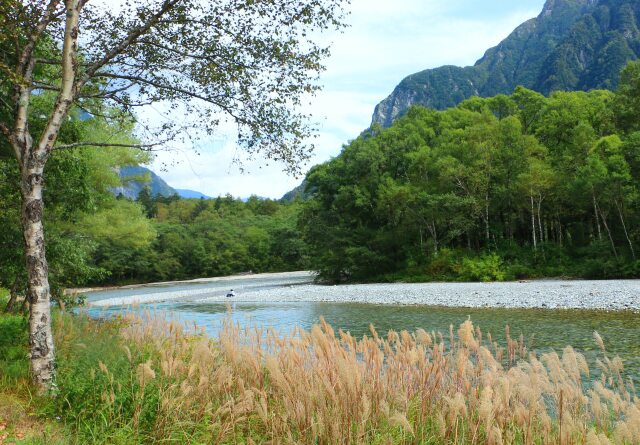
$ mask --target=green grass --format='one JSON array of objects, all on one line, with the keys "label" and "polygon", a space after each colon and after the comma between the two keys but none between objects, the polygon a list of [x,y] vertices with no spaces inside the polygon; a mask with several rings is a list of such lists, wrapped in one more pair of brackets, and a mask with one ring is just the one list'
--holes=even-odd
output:
[{"label": "green grass", "polygon": [[18,380],[28,377],[28,363],[27,358],[28,350],[27,327],[27,321],[21,316],[15,315],[3,314],[0,318],[0,386],[5,387],[10,387],[15,385]]},{"label": "green grass", "polygon": [[[37,397],[29,379],[27,321],[22,315],[17,315],[0,313],[0,431],[0,443],[28,445],[60,445],[72,443],[71,437],[66,432],[65,428],[52,416],[41,415],[40,410],[48,403],[46,399]],[[8,292],[4,289],[0,289],[0,307],[4,308]]]}]

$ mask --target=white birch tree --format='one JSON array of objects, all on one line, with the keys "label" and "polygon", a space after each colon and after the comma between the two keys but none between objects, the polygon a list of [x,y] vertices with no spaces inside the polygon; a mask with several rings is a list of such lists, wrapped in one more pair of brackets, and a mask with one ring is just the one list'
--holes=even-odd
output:
[{"label": "white birch tree", "polygon": [[[223,115],[236,124],[239,145],[250,155],[258,154],[284,163],[287,170],[296,171],[309,154],[310,146],[305,142],[313,129],[301,109],[301,101],[318,90],[317,79],[328,50],[314,41],[321,31],[343,27],[345,0],[144,0],[100,3],[86,0],[1,0],[0,7],[0,132],[21,170],[22,227],[28,276],[28,297],[31,307],[29,328],[32,379],[43,391],[52,386],[55,376],[55,360],[50,311],[50,294],[43,222],[46,162],[54,150],[90,146],[112,147],[118,144],[86,140],[63,144],[56,141],[74,107],[86,110],[117,108],[122,114],[135,116],[135,110],[149,104],[166,103],[173,111],[197,116],[187,122],[199,134],[210,134],[217,129]],[[180,136],[186,129],[175,121],[152,128],[138,148],[161,147],[163,143]],[[45,118],[46,124],[34,132],[33,100],[49,90],[56,98]]]}]

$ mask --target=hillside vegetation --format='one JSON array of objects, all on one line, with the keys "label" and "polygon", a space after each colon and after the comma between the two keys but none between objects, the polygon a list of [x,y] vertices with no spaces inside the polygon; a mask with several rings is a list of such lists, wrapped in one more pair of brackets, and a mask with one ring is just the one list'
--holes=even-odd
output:
[{"label": "hillside vegetation", "polygon": [[414,107],[388,130],[377,127],[350,143],[337,158],[313,169],[307,177],[307,190],[315,194],[301,216],[305,238],[314,253],[311,261],[324,279],[332,282],[406,279],[427,280],[496,280],[543,276],[574,276],[594,278],[638,277],[640,269],[635,250],[639,236],[640,144],[638,94],[640,90],[640,64],[633,63],[623,73],[621,87],[617,95],[608,91],[558,92],[547,97],[519,86],[511,96],[500,95],[487,99],[475,97],[443,112]]}]

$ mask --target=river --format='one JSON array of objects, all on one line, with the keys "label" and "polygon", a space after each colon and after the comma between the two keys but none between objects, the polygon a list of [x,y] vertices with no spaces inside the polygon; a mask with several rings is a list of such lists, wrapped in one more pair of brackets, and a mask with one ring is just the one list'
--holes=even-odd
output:
[{"label": "river", "polygon": [[[311,277],[305,273],[256,275],[130,287],[87,293],[90,314],[99,318],[127,311],[153,310],[169,318],[204,328],[214,337],[227,317],[244,326],[272,327],[282,332],[289,332],[296,326],[308,329],[323,316],[333,327],[360,337],[368,332],[372,323],[381,334],[393,329],[414,331],[419,328],[447,333],[451,324],[456,328],[468,318],[499,341],[504,341],[506,324],[510,326],[511,337],[523,335],[529,348],[536,351],[559,350],[569,345],[584,353],[593,365],[599,352],[592,336],[595,330],[603,337],[609,353],[623,358],[628,374],[640,382],[640,315],[634,310],[596,310],[571,308],[592,301],[613,301],[622,307],[635,309],[640,293],[640,282],[631,280],[618,282],[548,281],[525,283],[500,283],[494,284],[472,283],[413,285],[316,286],[310,283]],[[532,303],[530,298],[522,298],[522,293],[537,296],[536,307],[517,307]],[[418,302],[430,303],[435,301],[441,304],[416,304],[415,298],[407,300],[407,295],[422,295]],[[448,295],[453,307],[445,307],[439,299],[443,295]],[[361,302],[367,294],[375,301],[387,304],[372,304]],[[502,303],[502,307],[484,307],[488,301]],[[238,294],[233,298],[224,297],[231,288]],[[126,308],[122,305],[142,302]]]}]

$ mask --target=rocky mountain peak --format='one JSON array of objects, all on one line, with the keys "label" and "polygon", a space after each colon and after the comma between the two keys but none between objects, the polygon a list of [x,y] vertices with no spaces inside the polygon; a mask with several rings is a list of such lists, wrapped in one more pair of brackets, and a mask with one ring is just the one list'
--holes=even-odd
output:
[{"label": "rocky mountain peak", "polygon": [[414,104],[439,109],[451,107],[474,95],[487,97],[502,93],[509,94],[519,85],[547,94],[555,90],[586,90],[596,88],[613,88],[617,84],[619,71],[630,60],[637,59],[640,55],[639,24],[640,0],[547,0],[542,11],[538,16],[523,23],[494,48],[490,48],[474,66],[464,68],[451,66],[430,69],[413,74],[404,79],[385,100],[376,106],[371,123],[387,127]]}]

